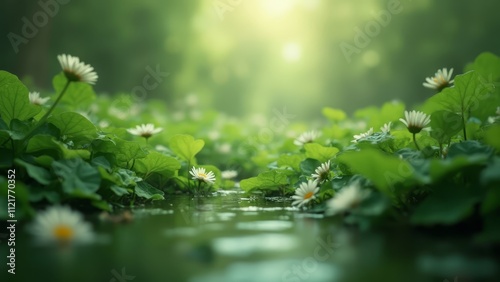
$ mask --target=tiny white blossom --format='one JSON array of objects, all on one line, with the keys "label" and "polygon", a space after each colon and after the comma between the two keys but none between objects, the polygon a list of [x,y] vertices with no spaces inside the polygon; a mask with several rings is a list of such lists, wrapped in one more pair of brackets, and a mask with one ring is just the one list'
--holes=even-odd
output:
[{"label": "tiny white blossom", "polygon": [[216,179],[215,174],[211,171],[206,172],[205,168],[198,168],[192,167],[191,171],[189,172],[192,176],[192,180],[196,180],[210,184],[211,184],[215,183]]},{"label": "tiny white blossom", "polygon": [[294,140],[294,144],[298,146],[302,146],[307,143],[310,143],[317,139],[321,134],[319,132],[315,131],[309,131],[301,134],[298,138]]},{"label": "tiny white blossom", "polygon": [[356,207],[365,199],[370,195],[370,191],[361,188],[358,182],[354,182],[348,186],[344,187],[331,199],[327,203],[327,214],[334,215],[348,210]]},{"label": "tiny white blossom", "polygon": [[367,132],[358,134],[353,136],[354,140],[353,140],[350,142],[357,143],[360,139],[365,138],[373,134],[373,127],[371,127]]},{"label": "tiny white blossom", "polygon": [[44,105],[50,98],[51,97],[47,97],[43,98],[41,97],[39,92],[29,92],[29,100],[31,104],[38,105]]},{"label": "tiny white blossom", "polygon": [[385,124],[379,129],[382,131],[382,132],[387,134],[390,133],[392,122],[390,122]]},{"label": "tiny white blossom", "polygon": [[311,175],[313,179],[320,183],[323,183],[329,179],[330,173],[330,160],[328,160],[328,161],[322,164],[318,167],[315,169],[315,173]]},{"label": "tiny white blossom", "polygon": [[127,130],[129,133],[134,135],[143,137],[147,139],[148,138],[155,134],[156,134],[162,131],[164,129],[160,128],[155,128],[155,126],[153,124],[149,123],[147,124],[137,125],[136,128],[127,129]]},{"label": "tiny white blossom", "polygon": [[450,86],[450,85],[455,81],[451,79],[453,71],[453,67],[448,71],[447,67],[442,69],[439,69],[433,77],[428,77],[426,78],[426,82],[423,83],[423,86],[429,88],[434,89],[438,91],[440,91],[445,88]]},{"label": "tiny white blossom", "polygon": [[231,179],[237,176],[238,174],[239,173],[235,170],[226,170],[221,172],[221,177],[224,179]]},{"label": "tiny white blossom", "polygon": [[50,244],[55,243],[66,245],[71,244],[91,243],[95,239],[95,235],[90,224],[84,221],[83,217],[79,212],[73,211],[69,207],[53,206],[38,214],[32,223],[28,226],[28,230],[33,234],[40,243]]},{"label": "tiny white blossom", "polygon": [[97,80],[98,76],[94,70],[90,65],[81,62],[79,58],[71,55],[62,54],[57,56],[60,64],[66,77],[69,81],[82,82],[94,85]]},{"label": "tiny white blossom", "polygon": [[304,182],[299,185],[299,186],[300,187],[295,190],[295,195],[291,198],[295,200],[291,204],[300,208],[300,207],[306,204],[315,199],[316,199],[316,195],[319,190],[319,187],[317,187],[318,183],[316,180],[308,180],[308,182]]},{"label": "tiny white blossom", "polygon": [[400,121],[404,123],[407,127],[410,133],[414,133],[412,134],[418,133],[422,130],[428,130],[431,128],[427,127],[426,127],[430,122],[431,121],[430,116],[422,112],[413,110],[409,112],[405,110],[405,119],[401,118],[400,117]]}]

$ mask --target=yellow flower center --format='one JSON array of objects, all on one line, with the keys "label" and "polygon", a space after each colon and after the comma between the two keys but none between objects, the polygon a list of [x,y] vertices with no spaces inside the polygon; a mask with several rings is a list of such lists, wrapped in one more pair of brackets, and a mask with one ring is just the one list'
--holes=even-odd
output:
[{"label": "yellow flower center", "polygon": [[198,175],[200,176],[198,177],[207,178],[207,175],[204,173],[199,173]]},{"label": "yellow flower center", "polygon": [[310,192],[309,192],[304,195],[304,199],[308,199],[312,197],[314,194],[312,191]]},{"label": "yellow flower center", "polygon": [[68,241],[72,238],[74,234],[73,229],[68,226],[64,225],[59,225],[55,227],[53,231],[55,237],[59,240],[64,241]]}]

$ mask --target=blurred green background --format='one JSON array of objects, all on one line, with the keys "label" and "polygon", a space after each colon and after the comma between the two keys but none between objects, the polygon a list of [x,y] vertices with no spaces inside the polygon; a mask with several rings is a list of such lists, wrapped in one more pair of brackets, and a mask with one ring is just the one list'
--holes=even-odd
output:
[{"label": "blurred green background", "polygon": [[[51,78],[61,70],[56,59],[57,54],[66,53],[77,56],[94,67],[100,77],[95,91],[112,94],[133,92],[134,87],[143,85],[143,80],[148,74],[147,67],[170,74],[142,97],[163,99],[170,108],[175,108],[177,101],[195,93],[203,106],[232,115],[244,115],[252,113],[269,113],[274,108],[287,107],[287,113],[300,114],[300,119],[319,117],[323,106],[341,108],[348,112],[373,104],[378,105],[391,99],[400,99],[409,104],[416,104],[435,93],[421,85],[425,77],[432,76],[438,68],[451,67],[458,73],[481,52],[488,51],[498,54],[500,39],[497,33],[500,22],[498,15],[499,1],[413,1],[367,0],[359,1],[335,0],[203,0],[171,1],[149,0],[140,1],[54,0],[2,0],[0,29],[2,36],[0,67],[21,77],[30,87],[30,91],[51,91]],[[349,46],[350,55],[346,56],[342,46]]]}]

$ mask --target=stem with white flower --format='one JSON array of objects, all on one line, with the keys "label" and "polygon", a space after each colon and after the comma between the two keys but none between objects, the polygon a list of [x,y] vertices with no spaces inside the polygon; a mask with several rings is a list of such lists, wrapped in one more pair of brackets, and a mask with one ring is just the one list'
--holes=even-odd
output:
[{"label": "stem with white flower", "polygon": [[413,133],[413,140],[415,145],[418,151],[419,150],[420,151],[421,150],[416,140],[416,133]]},{"label": "stem with white flower", "polygon": [[60,101],[63,96],[68,88],[71,82],[72,81],[68,80],[67,81],[64,87],[54,103],[44,115],[38,122],[30,131],[26,136],[25,139],[26,139],[30,138],[33,134],[35,130],[36,130],[45,123],[48,118],[55,108]]}]

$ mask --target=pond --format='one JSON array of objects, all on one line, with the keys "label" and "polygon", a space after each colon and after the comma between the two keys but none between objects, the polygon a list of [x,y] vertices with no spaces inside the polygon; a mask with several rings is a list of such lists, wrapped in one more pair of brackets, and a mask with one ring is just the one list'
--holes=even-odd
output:
[{"label": "pond", "polygon": [[[493,250],[479,247],[471,242],[466,235],[441,236],[422,230],[394,226],[362,231],[355,227],[345,225],[340,220],[313,213],[307,213],[292,207],[289,201],[278,198],[251,197],[235,191],[220,191],[209,197],[173,196],[132,210],[133,220],[127,223],[112,223],[95,214],[91,219],[99,239],[95,244],[70,248],[50,248],[35,245],[23,226],[19,226],[16,248],[17,265],[15,279],[6,281],[77,281],[188,281],[192,282],[295,281],[438,281],[498,281],[498,260]],[[2,254],[6,247],[2,243]]]}]

